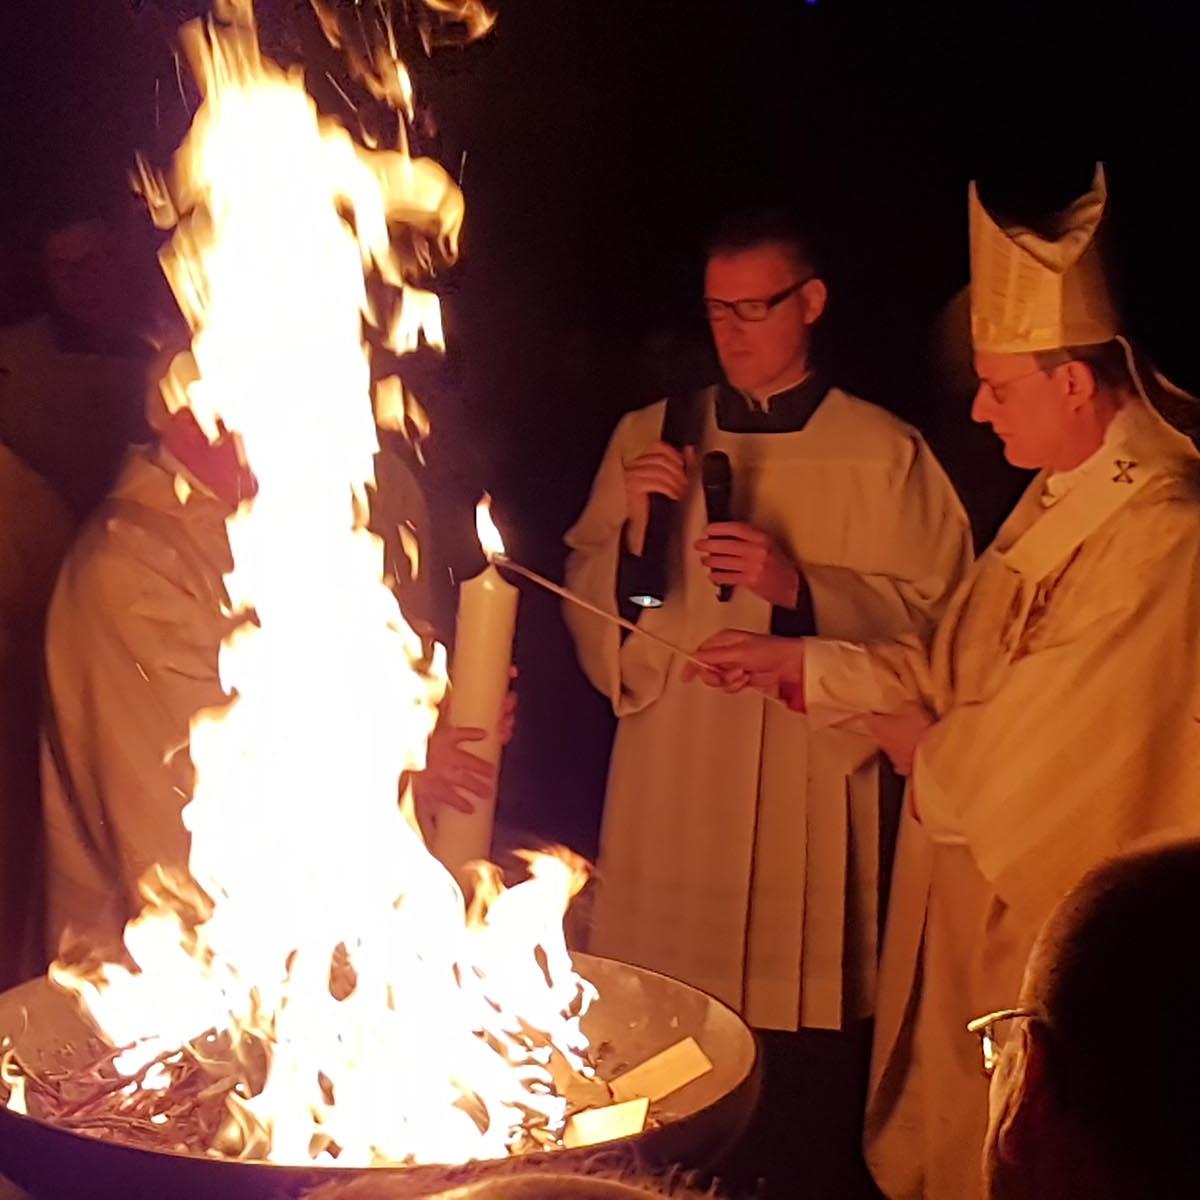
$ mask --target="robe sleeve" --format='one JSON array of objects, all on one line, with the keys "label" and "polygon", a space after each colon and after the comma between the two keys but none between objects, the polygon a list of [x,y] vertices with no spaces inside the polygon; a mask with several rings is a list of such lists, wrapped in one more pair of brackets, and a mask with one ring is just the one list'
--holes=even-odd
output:
[{"label": "robe sleeve", "polygon": [[136,880],[150,864],[187,865],[187,837],[179,816],[192,788],[192,771],[187,749],[191,717],[200,709],[220,704],[224,698],[217,678],[218,612],[189,586],[189,570],[171,545],[153,533],[119,520],[88,530],[88,545],[66,563],[51,608],[47,636],[47,707],[43,730],[43,803],[47,842],[50,952],[67,924],[103,941],[119,934],[125,920],[140,908]]},{"label": "robe sleeve", "polygon": [[[435,624],[434,598],[431,583],[433,565],[437,560],[428,505],[413,468],[386,444],[375,458],[376,485],[370,492],[370,529],[383,541],[385,572],[407,622],[423,636],[432,636]],[[409,556],[406,538],[415,549],[415,563]]]},{"label": "robe sleeve", "polygon": [[874,536],[887,550],[887,570],[853,570],[834,565],[803,563],[803,571],[814,600],[819,638],[806,639],[804,705],[817,728],[841,723],[865,713],[894,711],[907,702],[930,702],[929,642],[932,632],[971,567],[972,549],[969,521],[951,483],[927,446],[914,434],[901,469],[895,473],[882,511],[887,517]]},{"label": "robe sleeve", "polygon": [[818,636],[853,641],[896,637],[911,632],[924,641],[929,635],[973,560],[969,520],[950,481],[923,440],[915,434],[905,441],[904,452],[889,480],[885,497],[874,511],[884,513],[884,524],[870,532],[870,539],[880,548],[878,568],[804,562],[802,568],[814,608]]},{"label": "robe sleeve", "polygon": [[1200,826],[1200,705],[1196,651],[1200,641],[1200,513],[1194,502],[1156,503],[1124,521],[1079,592],[1061,597],[1069,617],[1030,639],[1029,650],[1010,664],[994,693],[979,702],[953,705],[920,746],[913,777],[919,804],[934,828],[961,830],[982,873],[1003,900],[1039,920],[1087,869],[1145,835],[1174,828],[1194,833]]},{"label": "robe sleeve", "polygon": [[[624,465],[656,440],[666,401],[626,415],[618,424],[607,447],[582,514],[564,538],[569,550],[564,574],[568,588],[604,611],[618,615],[617,587],[624,542],[624,529],[628,516],[624,482]],[[609,699],[618,716],[643,708],[659,696],[667,672],[641,671],[637,681],[622,677],[622,640],[621,628],[567,602],[563,614],[574,641],[581,666],[592,685]]]}]

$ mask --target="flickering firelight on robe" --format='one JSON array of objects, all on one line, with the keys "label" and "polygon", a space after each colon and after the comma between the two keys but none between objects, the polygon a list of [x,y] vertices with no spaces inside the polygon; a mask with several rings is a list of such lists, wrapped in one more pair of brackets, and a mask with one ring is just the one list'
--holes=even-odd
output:
[{"label": "flickering firelight on robe", "polygon": [[[476,508],[476,522],[480,545],[490,561],[483,571],[460,586],[448,713],[453,726],[484,730],[485,739],[470,744],[470,752],[498,768],[502,754],[501,725],[510,678],[519,589],[503,579],[492,558],[504,554],[504,542],[490,515],[490,498],[485,495]],[[487,797],[467,797],[474,809],[468,813],[447,807],[438,812],[432,842],[435,855],[463,882],[465,863],[489,856],[494,825],[496,794],[495,785]]]}]

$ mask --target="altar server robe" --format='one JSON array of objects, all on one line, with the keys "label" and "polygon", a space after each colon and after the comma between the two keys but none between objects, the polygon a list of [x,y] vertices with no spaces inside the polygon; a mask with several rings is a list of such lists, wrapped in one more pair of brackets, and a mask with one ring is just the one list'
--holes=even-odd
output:
[{"label": "altar server robe", "polygon": [[979,1162],[988,1108],[977,1040],[964,1029],[971,1017],[1016,1004],[1027,953],[1045,917],[1085,871],[1145,835],[1200,832],[1200,469],[1194,449],[1138,400],[1120,412],[1101,451],[1068,478],[1069,490],[1057,500],[1044,472],[1037,477],[949,607],[928,651],[914,638],[865,648],[810,646],[806,665],[810,712],[818,720],[821,698],[838,697],[829,708],[891,710],[905,701],[921,701],[938,720],[917,750],[910,787],[920,822],[905,805],[883,954],[866,1127],[868,1164],[888,1197],[953,1199],[980,1194]]},{"label": "altar server robe", "polygon": [[[610,767],[589,949],[665,972],[712,993],[740,1010],[756,1026],[794,1031],[800,1025],[835,1027],[870,1010],[876,958],[880,763],[873,741],[838,729],[814,734],[803,719],[751,692],[730,696],[682,679],[682,658],[568,604],[564,609],[584,671],[620,717]],[[769,534],[804,571],[817,631],[832,637],[873,638],[928,633],[971,558],[967,519],[951,485],[919,434],[884,411],[835,388],[811,380],[791,422],[770,411],[756,420],[739,393],[714,388],[702,395],[699,451],[722,450],[732,460],[734,515]],[[567,584],[593,603],[614,613],[627,505],[622,469],[661,436],[664,402],[626,415],[612,436],[583,513],[568,535]],[[726,625],[764,632],[772,624],[772,606],[742,586],[722,605],[693,545],[706,526],[703,492],[692,477],[670,555],[671,588],[663,606],[640,615],[643,628],[688,649]]]},{"label": "altar server robe", "polygon": [[[52,956],[67,928],[97,947],[116,944],[125,922],[142,908],[137,880],[153,864],[186,869],[189,842],[180,814],[192,791],[193,773],[188,750],[190,721],[197,712],[226,702],[216,673],[220,642],[232,630],[223,578],[233,566],[224,522],[232,510],[160,449],[141,448],[132,452],[114,490],[85,526],[63,567],[50,609],[47,632],[47,709],[43,724],[43,808],[47,839],[48,949]],[[375,459],[379,488],[371,494],[371,529],[383,538],[386,566],[412,622],[425,615],[425,589],[411,581],[397,526],[411,522],[418,538],[426,533],[425,509],[413,474],[395,454],[384,451]],[[176,492],[178,477],[189,482],[186,505]]]},{"label": "altar server robe", "polygon": [[37,749],[43,619],[58,567],[69,542],[73,524],[66,506],[49,483],[0,443],[0,990],[22,981],[42,968],[38,922],[41,913],[39,867],[40,855]]}]

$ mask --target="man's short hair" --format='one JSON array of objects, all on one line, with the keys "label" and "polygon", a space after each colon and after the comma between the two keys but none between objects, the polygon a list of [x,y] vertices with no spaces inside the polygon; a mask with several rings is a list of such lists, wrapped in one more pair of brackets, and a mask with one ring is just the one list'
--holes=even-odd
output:
[{"label": "man's short hair", "polygon": [[1126,390],[1134,387],[1124,349],[1120,342],[1115,340],[1084,346],[1073,346],[1034,352],[1034,359],[1044,372],[1071,361],[1079,361],[1088,366],[1095,378],[1098,387],[1104,390]]},{"label": "man's short hair", "polygon": [[1050,1080],[1064,1112],[1085,1132],[1114,1176],[1114,1195],[1152,1195],[1160,1199],[1200,1195],[1200,1155],[1195,1151],[1200,1130],[1200,1044],[1195,1027],[1200,1006],[1200,956],[1193,942],[1200,923],[1200,840],[1154,848],[1104,865],[1088,877],[1051,923],[1055,933],[1038,986],[1038,999],[1049,1025]]},{"label": "man's short hair", "polygon": [[779,245],[792,255],[798,268],[806,275],[822,275],[822,264],[810,232],[802,220],[790,208],[773,205],[762,205],[742,209],[728,215],[715,227],[705,243],[705,258],[750,250],[765,245]]}]

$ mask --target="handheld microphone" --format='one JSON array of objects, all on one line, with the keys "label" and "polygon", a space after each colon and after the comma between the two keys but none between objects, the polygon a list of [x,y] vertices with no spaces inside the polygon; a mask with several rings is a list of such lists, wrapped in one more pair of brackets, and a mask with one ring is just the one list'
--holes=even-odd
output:
[{"label": "handheld microphone", "polygon": [[[729,456],[723,451],[710,451],[703,456],[701,476],[708,524],[731,521],[732,470]],[[731,600],[735,588],[730,583],[718,584],[718,602],[725,603]]]}]

